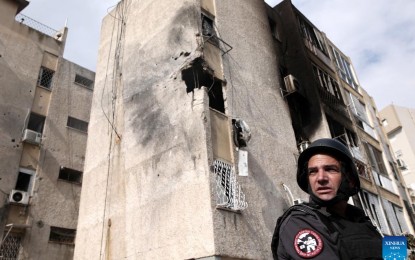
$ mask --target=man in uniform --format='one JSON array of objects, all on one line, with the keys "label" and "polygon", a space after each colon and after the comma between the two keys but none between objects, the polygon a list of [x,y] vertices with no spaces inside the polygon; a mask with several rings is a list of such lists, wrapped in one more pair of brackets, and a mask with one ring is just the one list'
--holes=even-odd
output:
[{"label": "man in uniform", "polygon": [[324,138],[314,142],[300,154],[298,161],[297,182],[301,189],[310,195],[310,202],[292,206],[278,219],[271,245],[274,259],[340,259],[344,260],[359,259],[382,259],[382,237],[361,209],[347,203],[349,197],[355,195],[360,189],[360,183],[356,167],[351,154],[347,147],[337,140]]}]

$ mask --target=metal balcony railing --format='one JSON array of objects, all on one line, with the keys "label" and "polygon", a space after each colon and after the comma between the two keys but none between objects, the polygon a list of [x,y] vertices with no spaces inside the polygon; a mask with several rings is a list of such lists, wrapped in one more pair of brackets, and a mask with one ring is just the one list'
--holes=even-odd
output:
[{"label": "metal balcony railing", "polygon": [[19,13],[19,14],[16,15],[15,20],[33,29],[51,37],[56,37],[59,32],[59,31],[49,27],[29,17]]}]

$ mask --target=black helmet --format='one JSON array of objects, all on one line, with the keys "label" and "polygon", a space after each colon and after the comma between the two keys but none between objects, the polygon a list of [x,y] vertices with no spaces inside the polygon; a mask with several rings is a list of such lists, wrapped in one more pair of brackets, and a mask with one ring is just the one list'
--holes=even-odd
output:
[{"label": "black helmet", "polygon": [[342,143],[334,139],[326,138],[315,140],[307,149],[305,149],[300,155],[298,161],[297,178],[297,182],[301,189],[306,192],[310,194],[308,187],[308,176],[307,172],[308,162],[311,157],[316,154],[321,153],[333,156],[337,159],[344,162],[346,169],[350,174],[349,178],[356,184],[354,188],[343,191],[347,197],[354,195],[360,190],[360,181],[358,176],[358,172],[351,153],[347,147]]}]

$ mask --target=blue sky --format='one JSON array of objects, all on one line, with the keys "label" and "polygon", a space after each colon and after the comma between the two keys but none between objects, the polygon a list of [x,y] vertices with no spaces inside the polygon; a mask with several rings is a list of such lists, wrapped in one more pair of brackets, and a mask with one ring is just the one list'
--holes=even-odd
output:
[{"label": "blue sky", "polygon": [[[316,26],[322,31],[347,55],[351,58],[361,85],[374,99],[379,110],[390,104],[407,107],[415,109],[415,0],[314,0],[292,0],[293,4]],[[116,4],[119,0],[75,0],[67,1],[45,0],[32,0],[29,5],[22,13],[38,21],[58,30],[64,27],[66,19],[69,32],[64,54],[65,58],[89,69],[95,70],[98,49],[101,20],[112,7]],[[267,0],[268,5],[273,6],[282,0]]]}]

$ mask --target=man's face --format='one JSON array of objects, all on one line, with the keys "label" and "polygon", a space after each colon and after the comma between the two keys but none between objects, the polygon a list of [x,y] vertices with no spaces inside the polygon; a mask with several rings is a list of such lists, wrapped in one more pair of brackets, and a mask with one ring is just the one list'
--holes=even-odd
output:
[{"label": "man's face", "polygon": [[333,199],[336,195],[341,183],[341,179],[342,175],[340,162],[336,159],[328,155],[320,154],[316,154],[311,157],[308,163],[308,178],[310,186],[312,191],[316,196],[322,200],[327,201]]}]

